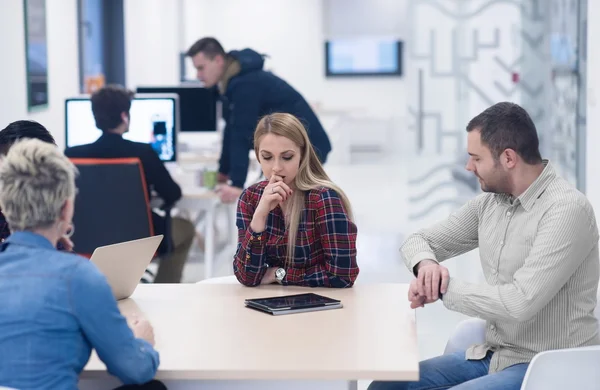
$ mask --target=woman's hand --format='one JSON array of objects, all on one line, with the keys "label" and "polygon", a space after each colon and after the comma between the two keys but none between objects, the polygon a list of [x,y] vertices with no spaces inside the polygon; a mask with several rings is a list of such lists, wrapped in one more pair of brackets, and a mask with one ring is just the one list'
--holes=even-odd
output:
[{"label": "woman's hand", "polygon": [[266,220],[269,213],[278,205],[286,201],[293,192],[280,176],[273,174],[264,190],[258,205],[255,211],[250,225],[253,231],[257,233],[264,231],[266,227]]},{"label": "woman's hand", "polygon": [[285,184],[280,176],[273,174],[263,192],[255,213],[267,215],[278,205],[284,202],[292,195],[292,191],[287,184]]},{"label": "woman's hand", "polygon": [[272,284],[276,282],[276,272],[277,268],[275,267],[270,267],[272,268],[268,268],[266,272],[261,281],[261,285],[264,284]]},{"label": "woman's hand", "polygon": [[147,341],[150,345],[155,346],[155,337],[153,328],[149,321],[145,319],[139,319],[135,316],[131,321],[129,325],[133,332],[135,337]]}]

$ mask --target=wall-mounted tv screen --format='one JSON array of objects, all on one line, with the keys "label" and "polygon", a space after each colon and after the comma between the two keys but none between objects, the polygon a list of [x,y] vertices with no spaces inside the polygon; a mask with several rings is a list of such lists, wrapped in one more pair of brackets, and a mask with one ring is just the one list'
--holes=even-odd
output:
[{"label": "wall-mounted tv screen", "polygon": [[403,42],[390,38],[363,37],[365,38],[347,38],[330,40],[325,43],[326,77],[346,76],[401,76],[403,71],[402,67],[403,49]]}]

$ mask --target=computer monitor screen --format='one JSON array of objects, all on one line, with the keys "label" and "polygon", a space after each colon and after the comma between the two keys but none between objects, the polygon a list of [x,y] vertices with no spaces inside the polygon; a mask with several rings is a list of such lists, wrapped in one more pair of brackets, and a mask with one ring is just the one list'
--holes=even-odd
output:
[{"label": "computer monitor screen", "polygon": [[[157,153],[161,160],[165,162],[176,162],[176,151],[178,123],[177,113],[178,109],[178,97],[174,95],[151,96],[147,95],[141,96],[136,95],[132,101],[130,112],[130,118],[129,131],[124,134],[124,138],[132,141],[150,144]],[[67,148],[95,142],[102,134],[101,130],[97,129],[94,118],[89,97],[68,98],[65,103],[65,137]]]},{"label": "computer monitor screen", "polygon": [[180,130],[183,132],[193,132],[216,131],[217,127],[217,107],[218,93],[216,88],[206,88],[195,85],[189,86],[165,87],[154,87],[146,86],[137,88],[137,94],[150,93],[165,93],[176,94],[179,96],[180,118]]},{"label": "computer monitor screen", "polygon": [[403,46],[401,42],[391,38],[366,38],[348,39],[338,39],[329,41],[325,43],[326,75],[330,77],[337,76],[402,76],[402,50]]}]

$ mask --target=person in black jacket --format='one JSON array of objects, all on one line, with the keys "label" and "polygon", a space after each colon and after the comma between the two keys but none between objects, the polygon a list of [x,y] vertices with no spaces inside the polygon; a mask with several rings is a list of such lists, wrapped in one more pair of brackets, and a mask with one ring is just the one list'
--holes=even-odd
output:
[{"label": "person in black jacket", "polygon": [[[182,192],[179,186],[172,178],[155,151],[149,144],[134,142],[124,139],[122,135],[128,131],[130,119],[129,114],[133,93],[120,86],[109,85],[95,92],[91,98],[92,109],[97,128],[104,132],[94,143],[68,148],[65,152],[66,156],[72,158],[139,158],[144,169],[145,178],[149,195],[153,189],[163,201],[163,207],[170,207],[181,198]],[[173,216],[171,227],[172,245],[172,251],[161,258],[159,267],[154,283],[179,283],[188,254],[195,235],[195,227],[189,220]],[[165,234],[165,219],[159,215],[152,213],[155,234]]]},{"label": "person in black jacket", "polygon": [[271,73],[263,70],[264,57],[255,51],[248,49],[226,53],[221,45],[216,39],[208,37],[200,39],[190,47],[186,54],[190,57],[197,71],[197,76],[208,89],[218,85],[223,101],[223,111],[226,124],[220,161],[218,179],[220,183],[219,190],[222,201],[228,203],[236,201],[240,196],[245,183],[249,164],[248,153],[253,148],[252,139],[254,130],[260,118],[265,115],[277,112],[289,113],[300,119],[308,132],[309,138],[321,162],[325,163],[328,153],[332,150],[328,136],[316,115],[304,98],[288,83]]}]

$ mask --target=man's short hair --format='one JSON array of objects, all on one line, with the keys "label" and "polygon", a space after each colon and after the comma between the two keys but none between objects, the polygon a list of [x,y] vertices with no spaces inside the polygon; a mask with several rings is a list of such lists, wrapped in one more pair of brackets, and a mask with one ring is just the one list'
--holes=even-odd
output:
[{"label": "man's short hair", "polygon": [[20,120],[11,123],[0,132],[0,154],[5,155],[13,144],[18,140],[27,138],[40,140],[44,142],[56,145],[56,143],[50,132],[42,125],[36,121],[28,120]]},{"label": "man's short hair", "polygon": [[124,112],[129,114],[134,93],[131,91],[119,85],[108,85],[95,92],[91,98],[92,111],[95,119],[96,127],[104,132],[110,130],[112,130],[119,126],[122,122],[121,114]]},{"label": "man's short hair", "polygon": [[205,37],[195,42],[187,51],[186,56],[191,57],[195,56],[201,52],[208,58],[212,60],[218,55],[225,57],[226,54],[222,46],[219,41],[214,38],[210,37]]},{"label": "man's short hair", "polygon": [[528,164],[540,164],[542,160],[539,149],[539,141],[536,128],[529,114],[521,107],[514,103],[506,102],[502,102],[491,106],[475,117],[468,124],[466,129],[468,133],[474,130],[479,130],[481,134],[481,142],[490,149],[494,158],[497,160],[504,150],[509,149],[513,150]]}]

